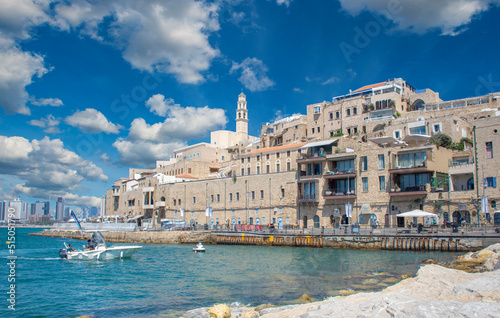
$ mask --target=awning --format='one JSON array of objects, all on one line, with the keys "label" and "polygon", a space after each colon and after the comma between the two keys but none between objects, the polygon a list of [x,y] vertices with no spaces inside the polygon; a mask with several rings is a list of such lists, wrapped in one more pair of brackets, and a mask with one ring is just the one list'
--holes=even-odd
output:
[{"label": "awning", "polygon": [[394,137],[388,136],[382,136],[384,137],[379,137],[368,139],[368,140],[377,144],[381,146],[386,146],[400,143],[399,140],[395,139]]},{"label": "awning", "polygon": [[330,145],[335,142],[339,140],[337,139],[332,139],[328,140],[320,141],[309,143],[299,148],[302,149],[313,147],[318,147],[323,146]]},{"label": "awning", "polygon": [[414,210],[402,213],[395,215],[398,217],[437,217],[437,215],[432,213],[423,211],[418,209]]},{"label": "awning", "polygon": [[136,221],[136,220],[144,217],[144,215],[138,215],[140,216],[136,216],[129,219],[127,219],[127,223],[134,221]]},{"label": "awning", "polygon": [[402,140],[405,142],[424,142],[429,140],[430,138],[430,136],[429,135],[411,134],[412,135],[408,135]]}]

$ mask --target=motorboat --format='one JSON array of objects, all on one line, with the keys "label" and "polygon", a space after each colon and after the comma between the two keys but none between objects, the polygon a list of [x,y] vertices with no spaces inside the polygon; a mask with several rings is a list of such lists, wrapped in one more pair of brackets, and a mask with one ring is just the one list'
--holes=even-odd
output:
[{"label": "motorboat", "polygon": [[201,242],[197,244],[195,248],[193,248],[193,251],[195,251],[195,253],[198,252],[205,252],[206,250],[202,243]]},{"label": "motorboat", "polygon": [[69,246],[64,242],[65,247],[59,251],[59,257],[70,260],[74,259],[91,260],[101,260],[105,259],[126,258],[130,257],[143,246],[108,246],[102,234],[98,231],[94,231],[91,240],[91,248],[84,245],[82,250],[74,249],[70,250]]}]

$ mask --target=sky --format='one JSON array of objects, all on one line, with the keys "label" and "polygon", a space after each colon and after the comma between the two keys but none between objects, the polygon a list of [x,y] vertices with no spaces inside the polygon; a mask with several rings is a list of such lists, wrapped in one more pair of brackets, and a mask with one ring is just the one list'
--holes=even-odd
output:
[{"label": "sky", "polygon": [[417,89],[429,88],[440,93],[442,100],[476,96],[500,90],[500,0],[246,0],[181,1],[175,0],[60,0],[0,0],[0,199],[21,198],[26,201],[53,200],[62,195],[70,206],[99,205],[100,199],[117,179],[127,176],[130,167],[154,167],[156,160],[167,160],[174,149],[200,142],[209,142],[210,131],[222,129],[234,130],[238,95],[242,92],[247,96],[250,135],[258,136],[262,124],[298,113],[305,114],[307,105],[332,99],[363,86],[401,77]]}]

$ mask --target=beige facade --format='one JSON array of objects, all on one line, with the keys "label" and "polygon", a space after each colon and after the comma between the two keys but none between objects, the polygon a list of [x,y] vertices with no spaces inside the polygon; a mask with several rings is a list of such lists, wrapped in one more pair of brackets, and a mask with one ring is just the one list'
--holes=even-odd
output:
[{"label": "beige facade", "polygon": [[[297,225],[304,227],[328,227],[335,223],[355,222],[367,224],[376,219],[380,225],[403,226],[409,221],[396,217],[398,213],[417,208],[438,214],[440,221],[458,219],[464,215],[469,222],[483,222],[484,216],[477,212],[480,207],[478,200],[483,194],[482,180],[489,186],[483,192],[489,199],[490,213],[498,209],[496,203],[500,198],[496,182],[500,165],[496,153],[500,146],[498,137],[500,105],[496,94],[444,102],[431,89],[416,90],[400,78],[364,87],[328,102],[307,105],[307,115],[294,116],[262,126],[260,140],[239,140],[236,145],[227,148],[219,147],[231,142],[223,132],[214,132],[211,144],[198,144],[180,149],[170,161],[159,162],[155,170],[131,169],[130,178],[119,180],[107,194],[106,206],[107,214],[140,215],[157,222],[163,218],[183,218],[187,223],[210,224],[260,224],[277,223],[281,214],[280,224]],[[438,133],[445,133],[456,143],[463,142],[464,150],[454,150],[436,146],[430,142],[430,137]],[[239,95],[237,119],[242,119],[238,129],[243,132],[248,119],[245,96]],[[352,215],[346,219],[346,204],[352,205]],[[213,208],[213,216],[207,217],[204,212],[207,206]]]}]

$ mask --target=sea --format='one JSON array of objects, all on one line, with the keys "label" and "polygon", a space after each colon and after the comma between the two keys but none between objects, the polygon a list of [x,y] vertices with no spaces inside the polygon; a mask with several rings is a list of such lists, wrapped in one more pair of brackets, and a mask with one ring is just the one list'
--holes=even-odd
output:
[{"label": "sea", "polygon": [[[0,260],[0,317],[75,317],[87,315],[93,317],[178,317],[188,310],[211,306],[216,303],[255,306],[262,304],[286,305],[295,303],[305,293],[315,300],[322,300],[346,291],[378,291],[401,280],[402,275],[414,276],[424,260],[430,259],[447,261],[453,259],[458,253],[334,249],[318,248],[217,245],[206,245],[207,253],[193,253],[192,244],[140,244],[144,247],[129,259],[96,261],[70,260],[61,259],[58,254],[65,241],[78,248],[86,242],[72,239],[34,236],[28,235],[42,229],[16,228],[14,253],[10,255],[8,247],[13,243],[1,245]],[[0,228],[0,236],[7,243],[8,237],[7,228]],[[11,256],[16,257],[12,268]]]}]

